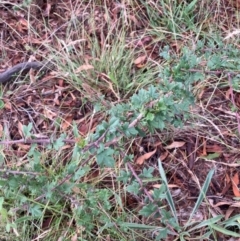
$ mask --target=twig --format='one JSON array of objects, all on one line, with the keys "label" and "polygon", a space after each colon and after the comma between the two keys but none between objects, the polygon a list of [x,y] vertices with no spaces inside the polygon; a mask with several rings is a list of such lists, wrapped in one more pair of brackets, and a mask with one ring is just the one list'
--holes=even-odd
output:
[{"label": "twig", "polygon": [[199,69],[190,69],[186,70],[182,69],[183,71],[188,72],[198,73],[198,72],[202,73],[202,72],[206,74],[239,74],[240,72],[240,71],[236,71],[222,70],[211,71]]},{"label": "twig", "polygon": [[148,197],[151,202],[152,202],[154,201],[150,194],[149,193],[146,189],[147,188],[144,188],[141,180],[138,176],[137,174],[130,163],[127,163],[127,165],[130,169],[133,175],[139,183],[141,187],[141,189],[142,187],[144,192]]},{"label": "twig", "polygon": [[14,75],[20,72],[28,71],[31,69],[37,69],[35,70],[43,69],[47,69],[45,70],[51,69],[53,68],[53,64],[47,61],[48,62],[42,62],[34,61],[32,62],[26,62],[20,63],[14,66],[8,70],[2,73],[0,73],[0,83],[6,83],[10,81]]},{"label": "twig", "polygon": [[91,148],[92,147],[99,147],[100,142],[103,140],[109,130],[108,128],[106,131],[105,129],[105,132],[95,141],[87,145],[83,148],[83,152],[85,152]]},{"label": "twig", "polygon": [[[41,144],[51,144],[55,142],[47,138],[43,138],[45,139],[26,139],[12,140],[8,140],[0,141],[0,145],[4,145],[17,144],[23,144],[21,143],[28,144],[36,144],[34,143]],[[70,143],[76,143],[76,140],[68,139],[63,139],[63,142]]]},{"label": "twig", "polygon": [[28,175],[39,176],[40,173],[35,172],[23,171],[15,171],[4,169],[0,169],[0,173],[5,173],[6,175],[10,174],[19,175]]}]

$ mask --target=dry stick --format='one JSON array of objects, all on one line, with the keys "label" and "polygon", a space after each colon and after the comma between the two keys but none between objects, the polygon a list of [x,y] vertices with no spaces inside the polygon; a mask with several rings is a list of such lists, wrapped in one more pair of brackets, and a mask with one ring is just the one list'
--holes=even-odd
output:
[{"label": "dry stick", "polygon": [[5,173],[6,175],[10,174],[19,175],[32,175],[37,176],[40,174],[36,172],[22,171],[14,171],[6,169],[0,169],[0,173]]},{"label": "dry stick", "polygon": [[53,65],[49,62],[48,61],[42,62],[34,61],[32,62],[26,62],[20,63],[14,66],[6,71],[2,73],[0,73],[0,83],[6,83],[10,81],[17,73],[25,71],[29,71],[31,69],[40,70],[38,69],[43,69],[47,70],[48,69],[52,69],[53,67]]},{"label": "dry stick", "polygon": [[99,147],[100,142],[103,140],[109,130],[108,128],[106,131],[105,129],[105,132],[101,135],[103,136],[101,136],[95,141],[87,145],[83,148],[83,152],[85,152],[91,148],[92,147]]},{"label": "dry stick", "polygon": [[191,72],[195,73],[198,72],[202,73],[202,72],[206,74],[224,74],[222,73],[227,74],[239,74],[240,72],[240,71],[231,71],[225,70],[209,71],[205,70],[193,69],[183,70],[185,69],[182,70],[186,72]]},{"label": "dry stick", "polygon": [[[0,141],[0,145],[4,145],[17,144],[23,144],[21,143],[28,144],[50,144],[54,142],[54,141],[51,140],[47,138],[43,138],[45,139],[26,139],[12,140],[8,140]],[[76,141],[71,139],[64,139],[63,142],[72,143],[76,143]]]},{"label": "dry stick", "polygon": [[[0,145],[1,145],[20,144],[18,143],[23,144],[21,143],[28,144],[52,144],[55,142],[47,138],[43,138],[45,139],[26,139],[12,140],[8,140],[0,141]],[[82,150],[85,151],[89,150],[92,146],[98,147],[100,141],[104,138],[108,131],[107,129],[103,134],[104,135],[100,136],[98,140],[85,146],[86,147]],[[73,144],[77,142],[76,140],[70,139],[64,139],[61,141],[68,143],[73,143]]]},{"label": "dry stick", "polygon": [[147,188],[144,188],[141,180],[138,176],[130,163],[127,163],[127,165],[130,169],[132,173],[136,179],[139,183],[141,187],[141,189],[142,187],[144,191],[147,196],[148,196],[149,200],[153,202],[154,201],[151,196],[146,189]]}]

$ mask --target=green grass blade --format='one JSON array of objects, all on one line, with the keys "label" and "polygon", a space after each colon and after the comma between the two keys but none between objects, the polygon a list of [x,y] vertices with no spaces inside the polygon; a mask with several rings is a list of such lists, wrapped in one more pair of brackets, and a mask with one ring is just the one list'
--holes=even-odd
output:
[{"label": "green grass blade", "polygon": [[167,184],[167,179],[160,159],[158,159],[159,168],[159,172],[163,182],[164,182],[165,185],[167,190],[166,193],[166,198],[169,205],[172,213],[175,219],[176,224],[179,225],[178,220],[176,214],[176,210],[175,205],[170,192],[169,188]]},{"label": "green grass blade", "polygon": [[212,231],[213,230],[209,231],[200,236],[192,237],[191,236],[191,240],[196,240],[197,241],[202,240],[206,240],[204,239],[209,240],[211,240],[209,238],[211,234],[212,236]]},{"label": "green grass blade", "polygon": [[[215,223],[216,223],[222,219],[223,215],[219,215],[215,217],[204,221],[200,223],[187,231],[190,232],[191,232],[191,231],[199,229],[203,227],[211,225]],[[187,225],[189,226],[192,224]]]},{"label": "green grass blade", "polygon": [[236,215],[222,222],[221,221],[221,225],[230,225],[230,223],[235,222],[235,221],[240,222],[240,214],[239,214],[237,215]]},{"label": "green grass blade", "polygon": [[186,8],[186,12],[188,12],[193,11],[195,7],[198,0],[195,0],[191,2]]},{"label": "green grass blade", "polygon": [[214,173],[214,169],[212,169],[208,174],[201,190],[200,189],[200,193],[196,203],[193,209],[188,221],[186,225],[188,225],[191,220],[193,216],[193,215],[199,207],[204,198],[205,198],[206,194],[207,191],[210,184],[210,182]]},{"label": "green grass blade", "polygon": [[226,235],[228,235],[232,237],[240,237],[240,234],[234,232],[226,229],[218,225],[213,224],[211,225],[210,225],[212,229],[213,229]]}]

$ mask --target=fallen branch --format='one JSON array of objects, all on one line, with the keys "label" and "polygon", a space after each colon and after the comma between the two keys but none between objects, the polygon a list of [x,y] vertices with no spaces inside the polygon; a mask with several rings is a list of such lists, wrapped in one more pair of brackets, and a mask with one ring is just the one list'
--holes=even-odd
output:
[{"label": "fallen branch", "polygon": [[2,73],[0,73],[0,83],[6,83],[10,81],[17,73],[21,72],[30,71],[28,70],[33,69],[37,70],[42,69],[46,70],[54,68],[53,67],[53,65],[49,62],[42,62],[34,61],[32,62],[26,62],[20,63],[14,66],[8,70]]}]

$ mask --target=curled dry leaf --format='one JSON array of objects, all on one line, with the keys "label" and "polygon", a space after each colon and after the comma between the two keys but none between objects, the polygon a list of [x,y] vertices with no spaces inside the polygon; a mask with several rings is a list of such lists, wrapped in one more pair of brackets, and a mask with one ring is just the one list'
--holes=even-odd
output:
[{"label": "curled dry leaf", "polygon": [[160,158],[161,161],[165,160],[167,157],[169,153],[168,151],[161,153]]},{"label": "curled dry leaf", "polygon": [[222,153],[223,151],[222,147],[216,144],[212,144],[214,145],[207,145],[206,147],[206,151],[209,152],[213,152]]},{"label": "curled dry leaf", "polygon": [[71,116],[69,116],[65,118],[62,122],[61,127],[63,131],[66,131],[69,126],[71,126],[73,119],[73,117]]},{"label": "curled dry leaf", "polygon": [[156,142],[153,146],[155,147],[162,146],[162,142]]},{"label": "curled dry leaf", "polygon": [[225,217],[225,220],[228,220],[234,211],[236,209],[233,207],[229,207],[226,212],[225,215],[224,219]]},{"label": "curled dry leaf", "polygon": [[47,4],[44,12],[43,13],[44,18],[45,17],[49,17],[51,8],[51,4]]},{"label": "curled dry leaf", "polygon": [[229,183],[230,182],[230,178],[228,174],[226,174],[226,182]]},{"label": "curled dry leaf", "polygon": [[64,80],[63,79],[59,79],[58,82],[58,84],[60,87],[64,87]]},{"label": "curled dry leaf", "polygon": [[137,65],[141,64],[142,63],[146,60],[147,56],[146,55],[143,55],[139,56],[136,60],[135,58],[134,64]]},{"label": "curled dry leaf", "polygon": [[57,115],[57,114],[48,109],[45,108],[44,111],[44,113],[43,113],[45,117],[51,120],[53,120]]},{"label": "curled dry leaf", "polygon": [[78,236],[76,232],[71,238],[71,241],[77,241],[78,240]]},{"label": "curled dry leaf", "polygon": [[33,100],[33,97],[32,96],[28,96],[27,99],[27,104],[30,106]]},{"label": "curled dry leaf", "polygon": [[157,149],[153,150],[155,151],[149,152],[137,158],[136,163],[140,165],[142,165],[143,164],[145,160],[149,159],[152,155],[154,155]]},{"label": "curled dry leaf", "polygon": [[238,29],[233,31],[229,33],[228,33],[224,39],[225,40],[226,40],[235,36],[235,35],[239,35],[240,34],[240,30]]},{"label": "curled dry leaf", "polygon": [[203,140],[203,147],[202,154],[203,156],[207,156],[206,144],[206,140],[204,138]]},{"label": "curled dry leaf", "polygon": [[30,145],[22,144],[23,143],[18,143],[17,146],[22,150],[28,151],[30,149]]},{"label": "curled dry leaf", "polygon": [[232,203],[232,201],[222,201],[215,204],[212,204],[212,207],[218,207],[227,205],[231,205]]},{"label": "curled dry leaf", "polygon": [[53,101],[58,107],[60,105],[59,96],[59,94],[57,93],[55,93],[55,97],[54,97]]},{"label": "curled dry leaf", "polygon": [[29,24],[27,20],[23,18],[20,18],[17,25],[16,24],[16,28],[18,31],[19,32],[23,33],[24,31],[28,29],[28,24]]},{"label": "curled dry leaf", "polygon": [[239,176],[237,172],[231,179],[232,183],[232,186],[233,192],[236,197],[240,197],[240,192],[238,187],[239,181]]},{"label": "curled dry leaf", "polygon": [[36,77],[34,69],[31,69],[29,72],[30,79],[30,83],[36,83]]},{"label": "curled dry leaf", "polygon": [[76,73],[80,73],[80,72],[85,70],[86,71],[87,70],[94,69],[94,67],[92,65],[86,64],[84,65],[83,65],[77,68],[75,72]]},{"label": "curled dry leaf", "polygon": [[172,149],[181,147],[185,145],[185,142],[178,141],[180,142],[176,141],[174,142],[164,148],[167,149]]},{"label": "curled dry leaf", "polygon": [[23,125],[19,120],[18,123],[18,131],[22,138],[24,137],[23,132]]},{"label": "curled dry leaf", "polygon": [[230,87],[226,92],[225,96],[228,101],[230,98],[231,92],[232,92]]},{"label": "curled dry leaf", "polygon": [[4,99],[4,108],[9,109],[7,110],[12,110],[12,105],[8,100]]},{"label": "curled dry leaf", "polygon": [[82,123],[79,128],[79,131],[82,136],[86,136],[89,130],[89,124],[85,123]]},{"label": "curled dry leaf", "polygon": [[[170,188],[180,188],[178,185],[174,184],[168,184],[167,186]],[[159,188],[163,185],[161,184],[154,184],[153,187],[155,188]]]}]

